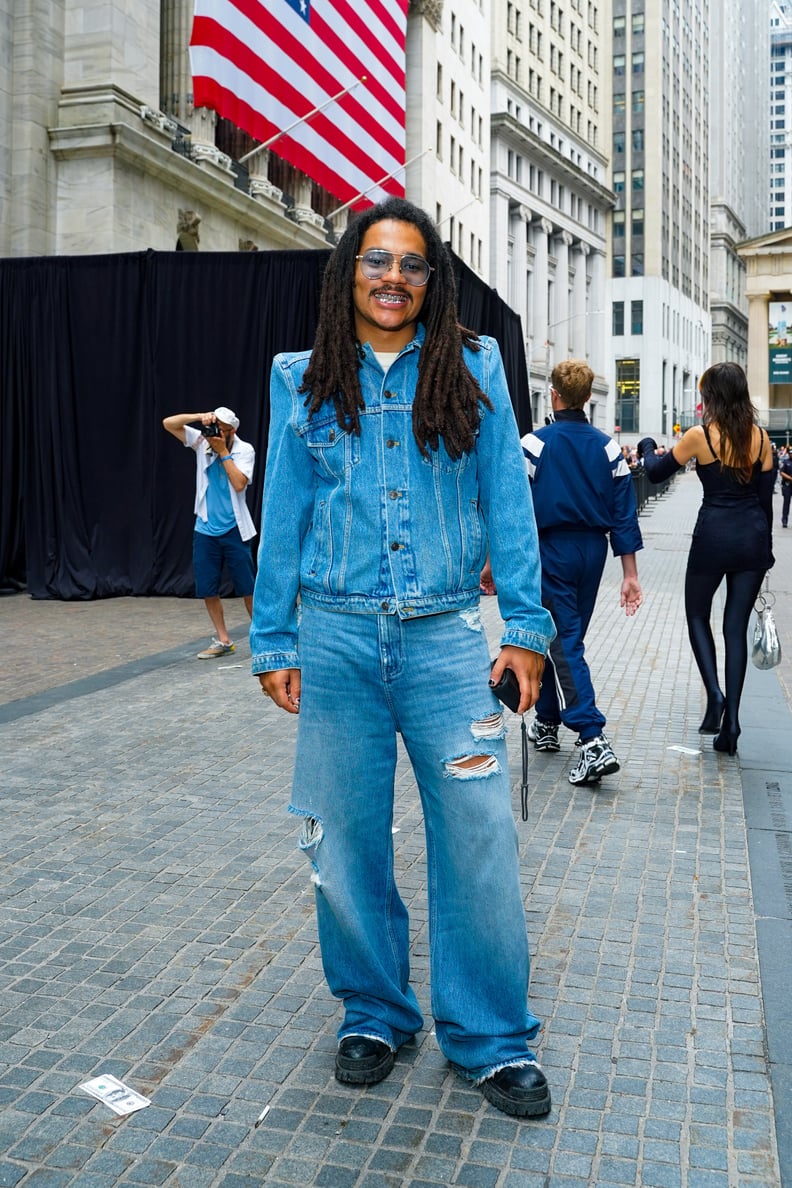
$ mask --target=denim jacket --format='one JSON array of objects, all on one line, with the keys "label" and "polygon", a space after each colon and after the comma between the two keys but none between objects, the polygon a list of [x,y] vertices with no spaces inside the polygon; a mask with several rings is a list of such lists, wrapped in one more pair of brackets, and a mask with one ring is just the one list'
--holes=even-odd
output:
[{"label": "denim jacket", "polygon": [[480,573],[489,552],[505,627],[501,641],[545,654],[555,632],[550,615],[541,605],[538,540],[529,483],[497,342],[483,336],[480,351],[465,349],[465,362],[494,407],[481,406],[481,421],[473,451],[452,460],[442,443],[424,459],[412,433],[412,407],[425,328],[419,324],[416,335],[384,373],[368,343],[361,349],[360,378],[364,402],[359,436],[339,427],[333,405],[324,406],[309,420],[301,385],[311,352],[281,354],[272,362],[271,413],[256,587],[250,637],[253,673],[299,667],[297,601],[338,612],[397,614],[403,619],[478,606]]}]

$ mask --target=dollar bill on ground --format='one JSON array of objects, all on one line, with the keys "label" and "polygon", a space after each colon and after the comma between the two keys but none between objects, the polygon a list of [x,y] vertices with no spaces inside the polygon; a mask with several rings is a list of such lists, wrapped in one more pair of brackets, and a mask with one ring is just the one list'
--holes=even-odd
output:
[{"label": "dollar bill on ground", "polygon": [[110,1074],[97,1077],[79,1085],[79,1089],[107,1105],[113,1112],[119,1115],[125,1115],[144,1108],[150,1104],[150,1099],[146,1098]]}]

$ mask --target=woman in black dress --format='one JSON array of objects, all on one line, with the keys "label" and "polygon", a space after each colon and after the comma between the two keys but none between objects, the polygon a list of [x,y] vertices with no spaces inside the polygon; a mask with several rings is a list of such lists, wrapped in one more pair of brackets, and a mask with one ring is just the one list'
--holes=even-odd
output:
[{"label": "woman in black dress", "polygon": [[[715,734],[713,749],[734,755],[739,734],[739,706],[747,664],[747,634],[750,614],[767,571],[772,565],[772,495],[774,479],[772,448],[766,432],[757,425],[744,371],[735,363],[726,362],[713,365],[701,376],[699,387],[703,402],[702,423],[689,429],[666,455],[657,456],[655,440],[645,437],[637,446],[650,482],[662,482],[693,458],[703,487],[703,500],[692,538],[685,580],[685,606],[691,647],[707,693],[707,708],[699,732]],[[725,576],[727,586],[722,627],[725,647],[725,697],[718,679],[715,645],[710,622],[713,597]]]}]

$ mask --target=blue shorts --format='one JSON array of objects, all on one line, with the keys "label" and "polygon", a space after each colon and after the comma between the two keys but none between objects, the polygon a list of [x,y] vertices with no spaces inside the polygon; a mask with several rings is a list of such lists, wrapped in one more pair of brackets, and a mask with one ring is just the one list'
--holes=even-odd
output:
[{"label": "blue shorts", "polygon": [[236,595],[242,597],[254,595],[255,573],[250,545],[242,540],[238,529],[234,528],[224,534],[217,536],[194,532],[193,541],[193,565],[196,596],[202,598],[218,597],[220,593],[222,568],[224,562],[231,577]]}]

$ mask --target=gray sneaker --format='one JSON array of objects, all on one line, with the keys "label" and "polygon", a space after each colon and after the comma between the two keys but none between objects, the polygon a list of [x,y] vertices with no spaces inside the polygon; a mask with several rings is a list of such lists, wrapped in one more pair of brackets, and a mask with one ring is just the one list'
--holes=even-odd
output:
[{"label": "gray sneaker", "polygon": [[212,640],[208,648],[198,654],[197,657],[203,659],[215,658],[235,652],[235,646],[232,642],[226,643],[221,641],[215,637]]},{"label": "gray sneaker", "polygon": [[560,744],[558,738],[558,725],[544,722],[535,717],[527,728],[527,736],[534,744],[536,751],[555,752],[560,751]]},{"label": "gray sneaker", "polygon": [[583,785],[598,782],[603,776],[617,772],[620,768],[620,764],[612,749],[608,740],[603,733],[596,737],[585,742],[577,741],[575,745],[581,750],[577,763],[570,772],[568,778],[570,783],[574,785]]}]

